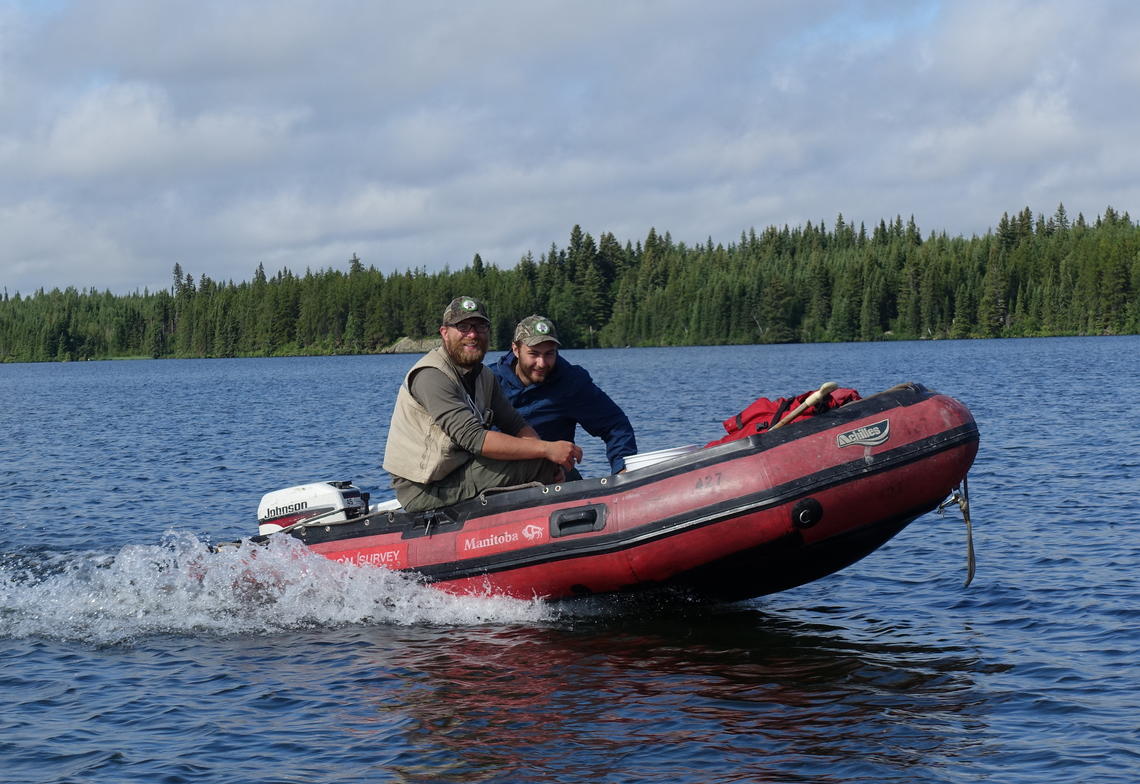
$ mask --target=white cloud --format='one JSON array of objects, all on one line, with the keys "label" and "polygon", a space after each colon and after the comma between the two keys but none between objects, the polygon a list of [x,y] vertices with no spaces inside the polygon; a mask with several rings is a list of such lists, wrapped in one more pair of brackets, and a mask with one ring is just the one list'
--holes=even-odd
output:
[{"label": "white cloud", "polygon": [[287,142],[286,135],[299,118],[300,112],[282,112],[268,117],[224,108],[185,119],[176,118],[163,91],[148,84],[129,83],[100,85],[84,93],[57,117],[42,145],[29,140],[26,146],[43,174],[81,178],[149,173],[153,176],[224,165],[241,167],[265,158]]},{"label": "white cloud", "polygon": [[387,188],[372,184],[335,196],[307,194],[297,189],[276,192],[266,196],[228,203],[211,224],[220,239],[246,251],[277,245],[310,247],[323,240],[332,240],[338,236],[357,237],[380,236],[392,232],[423,228],[429,194],[428,190],[413,188]]},{"label": "white cloud", "polygon": [[844,217],[856,223],[914,214],[924,231],[984,232],[1005,210],[1066,208],[1093,216],[1107,204],[1136,213],[1138,109],[1126,99],[1140,86],[1140,57],[1134,44],[1140,6],[1118,0],[1079,5],[1059,2],[796,3],[713,0],[707,3],[538,2],[330,4],[305,1],[176,4],[105,0],[39,7],[29,0],[3,5],[0,54],[0,200],[0,285],[24,291],[51,285],[113,285],[124,290],[167,283],[172,264],[218,279],[246,280],[259,261],[299,270],[345,264],[353,252],[383,269],[461,267],[478,251],[488,263],[506,265],[565,241],[573,224],[635,242],[652,226],[686,242],[733,241],[750,228]]},{"label": "white cloud", "polygon": [[[146,285],[139,282],[138,260],[119,239],[103,227],[62,212],[57,205],[42,201],[31,201],[0,207],[0,237],[4,238],[3,273],[0,277],[0,286],[8,289],[9,293],[31,294],[38,288],[65,288],[70,285],[83,289],[91,287],[116,289],[122,291],[140,290]],[[35,285],[20,283],[34,280]]]},{"label": "white cloud", "polygon": [[991,114],[923,128],[911,138],[898,162],[897,175],[936,179],[966,175],[983,167],[1040,163],[1044,166],[1065,155],[1075,141],[1079,140],[1076,125],[1062,96],[1029,90],[994,108]]},{"label": "white cloud", "polygon": [[942,64],[941,73],[948,83],[955,83],[966,88],[984,91],[1007,89],[1037,77],[1058,52],[1063,56],[1066,51],[1066,38],[1072,33],[1072,27],[1096,12],[1095,8],[1068,3],[1009,0],[994,0],[990,2],[962,3],[946,3],[946,17],[938,22],[934,39],[937,60]]}]

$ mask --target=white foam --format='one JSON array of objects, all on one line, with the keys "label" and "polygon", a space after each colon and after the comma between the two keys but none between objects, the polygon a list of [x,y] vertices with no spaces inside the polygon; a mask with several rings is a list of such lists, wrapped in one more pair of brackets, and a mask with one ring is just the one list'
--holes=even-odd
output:
[{"label": "white foam", "polygon": [[455,596],[387,569],[340,564],[313,553],[292,537],[272,537],[266,546],[249,545],[212,552],[205,543],[190,534],[169,533],[160,545],[129,545],[113,555],[96,553],[36,555],[36,560],[10,558],[0,564],[0,636],[75,639],[112,645],[155,634],[267,634],[293,629],[350,624],[451,625],[537,623],[554,615],[547,604],[498,596]]}]

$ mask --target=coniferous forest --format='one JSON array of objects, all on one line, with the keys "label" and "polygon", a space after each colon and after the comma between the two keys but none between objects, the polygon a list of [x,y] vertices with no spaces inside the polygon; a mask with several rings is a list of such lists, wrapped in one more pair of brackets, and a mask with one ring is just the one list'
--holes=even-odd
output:
[{"label": "coniferous forest", "polygon": [[259,263],[249,282],[218,282],[174,265],[171,289],[122,295],[73,288],[12,295],[5,288],[0,303],[0,361],[66,361],[123,357],[216,357],[378,353],[402,337],[434,336],[445,304],[460,293],[485,299],[493,319],[492,348],[506,348],[517,320],[536,312],[555,320],[565,347],[598,347],[1135,334],[1140,332],[1140,225],[1110,207],[1091,224],[1081,214],[1071,220],[1061,204],[1049,218],[1026,209],[1001,218],[996,229],[980,237],[923,236],[913,220],[881,221],[869,231],[838,217],[830,228],[823,223],[744,232],[734,244],[686,245],[652,229],[644,239],[623,242],[608,232],[596,239],[575,225],[564,249],[554,244],[537,258],[529,252],[510,269],[485,264],[478,254],[461,270],[430,273],[420,268],[385,275],[354,256],[345,271],[330,268],[298,275],[285,268],[270,276]]}]

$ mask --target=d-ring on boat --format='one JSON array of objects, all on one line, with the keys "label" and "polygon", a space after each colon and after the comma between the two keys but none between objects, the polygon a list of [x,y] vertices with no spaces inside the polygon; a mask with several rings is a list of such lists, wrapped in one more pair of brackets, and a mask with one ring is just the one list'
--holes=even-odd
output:
[{"label": "d-ring on boat", "polygon": [[557,599],[672,587],[714,599],[741,599],[789,589],[835,572],[873,552],[918,517],[939,507],[964,481],[979,447],[978,429],[968,409],[955,399],[911,382],[763,433],[705,447],[688,447],[645,455],[623,474],[554,485],[515,488],[486,494],[451,507],[416,514],[404,513],[393,502],[374,504],[350,482],[322,482],[270,493],[261,501],[259,541],[285,534],[298,538],[315,552],[334,560],[411,572],[449,592]]}]

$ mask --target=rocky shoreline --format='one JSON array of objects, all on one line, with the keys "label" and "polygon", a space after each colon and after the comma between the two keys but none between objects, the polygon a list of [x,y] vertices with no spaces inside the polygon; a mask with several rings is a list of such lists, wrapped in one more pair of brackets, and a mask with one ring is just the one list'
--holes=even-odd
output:
[{"label": "rocky shoreline", "polygon": [[425,353],[430,350],[441,345],[443,341],[438,337],[431,337],[415,339],[406,336],[399,339],[378,352],[384,354],[394,354]]}]

